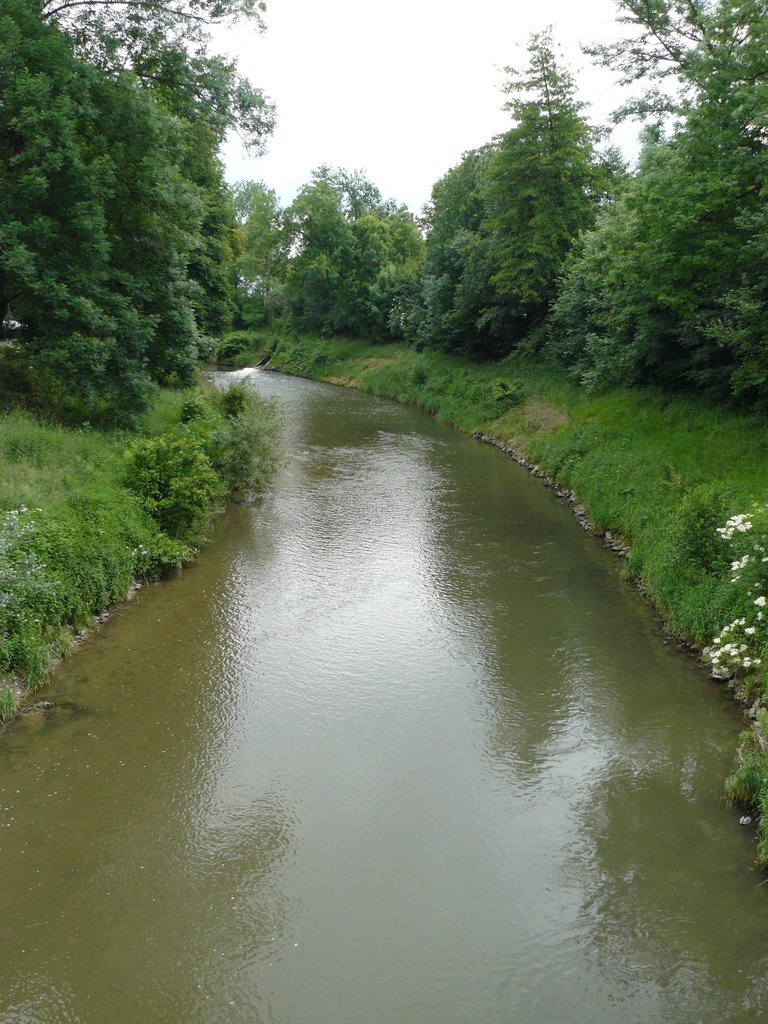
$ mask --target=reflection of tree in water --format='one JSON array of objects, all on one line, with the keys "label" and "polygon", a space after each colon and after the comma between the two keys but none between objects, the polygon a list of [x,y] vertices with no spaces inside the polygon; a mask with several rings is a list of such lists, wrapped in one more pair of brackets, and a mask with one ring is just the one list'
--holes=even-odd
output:
[{"label": "reflection of tree in water", "polygon": [[[595,634],[603,635],[610,626],[600,620],[607,609],[595,607],[607,585],[615,584],[607,558],[578,530],[565,509],[535,482],[523,477],[517,493],[506,480],[482,492],[480,479],[472,518],[479,524],[475,533],[457,535],[452,546],[451,573],[468,566],[455,589],[471,593],[475,599],[474,617],[483,624],[486,670],[483,680],[489,726],[488,749],[498,768],[511,771],[517,785],[535,786],[543,782],[558,744],[568,745],[594,702],[606,698],[593,692],[593,660],[603,655],[593,652]],[[495,479],[482,467],[491,482]]]},{"label": "reflection of tree in water", "polygon": [[[696,667],[674,650],[663,646],[654,615],[619,581],[603,553],[566,535],[562,544],[545,508],[535,525],[519,516],[510,531],[515,540],[482,581],[477,611],[484,615],[485,673],[483,677],[488,751],[492,770],[503,778],[512,799],[511,814],[520,813],[501,840],[514,849],[514,829],[529,831],[524,845],[563,867],[541,913],[553,903],[577,907],[572,923],[564,913],[564,934],[571,929],[594,973],[593,993],[606,978],[605,1001],[616,1008],[617,1019],[652,1021],[747,1021],[760,1019],[768,1004],[762,923],[754,913],[746,930],[740,923],[749,890],[762,878],[749,872],[747,844],[736,845],[720,800],[720,784],[727,768],[737,728],[723,711],[722,701]],[[465,559],[472,563],[471,542],[465,541]],[[724,951],[724,932],[735,938]]]},{"label": "reflection of tree in water", "polygon": [[761,878],[749,869],[743,845],[736,843],[722,811],[715,775],[715,792],[706,780],[713,776],[710,755],[702,741],[702,719],[669,714],[669,707],[653,712],[648,704],[645,715],[652,720],[644,729],[631,709],[622,732],[614,733],[604,771],[586,785],[574,810],[580,836],[565,876],[582,894],[581,914],[589,959],[610,982],[617,1001],[629,1006],[647,999],[655,1008],[642,1019],[652,1021],[752,1021],[761,1019],[768,1005],[764,928],[755,915],[744,915],[744,903],[762,895],[753,890]]},{"label": "reflection of tree in water", "polygon": [[[54,682],[51,697],[69,693],[86,713],[71,714],[66,706],[18,729],[0,775],[0,793],[16,795],[14,810],[25,826],[4,837],[3,859],[12,876],[27,879],[27,884],[6,889],[0,935],[8,977],[15,979],[0,996],[0,1020],[36,1019],[34,1006],[48,1005],[48,1019],[75,1020],[85,1005],[96,1018],[118,1024],[144,1020],[175,1022],[229,1020],[230,999],[260,999],[258,985],[235,990],[251,964],[285,945],[287,909],[279,875],[292,847],[293,813],[273,781],[240,777],[238,723],[243,697],[236,684],[241,664],[222,612],[238,547],[225,543],[190,572],[166,585],[145,591],[66,667]],[[42,989],[35,980],[35,963],[47,964]],[[273,1021],[263,1006],[246,1019]]]}]

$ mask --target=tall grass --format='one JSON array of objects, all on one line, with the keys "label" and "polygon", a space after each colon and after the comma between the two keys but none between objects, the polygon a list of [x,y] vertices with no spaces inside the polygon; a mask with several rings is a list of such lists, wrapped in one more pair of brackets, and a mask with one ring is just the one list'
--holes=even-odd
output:
[{"label": "tall grass", "polygon": [[0,418],[0,719],[13,715],[20,679],[27,690],[33,689],[69,647],[72,633],[92,623],[94,615],[124,597],[134,579],[157,576],[193,556],[211,512],[230,496],[263,487],[274,461],[274,415],[251,392],[222,394],[212,390],[160,393],[144,419],[141,434],[65,429],[16,412]]}]

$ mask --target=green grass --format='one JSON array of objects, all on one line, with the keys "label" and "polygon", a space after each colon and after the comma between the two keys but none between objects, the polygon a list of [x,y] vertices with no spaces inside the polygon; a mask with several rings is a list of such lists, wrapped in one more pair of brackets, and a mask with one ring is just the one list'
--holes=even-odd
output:
[{"label": "green grass", "polygon": [[282,338],[273,347],[272,366],[289,372],[341,383],[416,406],[466,432],[488,434],[506,442],[580,497],[597,531],[610,530],[622,536],[632,550],[626,571],[653,598],[670,632],[695,644],[706,645],[735,609],[725,553],[714,531],[732,513],[743,511],[768,491],[768,448],[765,422],[700,400],[667,397],[652,391],[618,390],[602,396],[589,396],[569,382],[557,368],[522,357],[482,364],[432,351],[416,352],[397,345],[373,345],[346,339]]},{"label": "green grass", "polygon": [[[715,531],[733,514],[748,512],[755,501],[765,504],[768,493],[768,421],[702,399],[670,396],[648,389],[619,389],[594,397],[575,387],[558,368],[529,358],[511,357],[500,362],[480,364],[432,351],[415,352],[398,345],[377,345],[344,339],[281,336],[272,339],[272,366],[285,372],[343,384],[419,407],[466,432],[491,436],[532,462],[579,497],[596,530],[617,533],[631,548],[625,571],[653,601],[671,634],[696,645],[706,646],[725,624],[753,609],[753,595],[746,595],[730,582],[730,551]],[[745,740],[738,766],[728,781],[727,796],[753,807],[758,815],[758,862],[768,866],[768,760],[760,746]],[[768,703],[768,640],[762,645],[762,667],[744,680],[743,697]]]},{"label": "green grass", "polygon": [[115,475],[118,461],[124,444],[122,437],[106,435],[95,431],[79,431],[42,423],[25,413],[15,412],[0,418],[0,509],[18,508],[22,505],[37,506],[63,500],[91,484],[98,484]]},{"label": "green grass", "polygon": [[10,721],[17,713],[20,703],[19,694],[10,688],[5,688],[0,693],[0,722],[4,723]]},{"label": "green grass", "polygon": [[73,632],[93,624],[93,615],[124,598],[134,579],[158,576],[194,555],[211,512],[230,496],[262,488],[275,462],[273,415],[251,392],[225,397],[211,388],[186,392],[158,391],[155,402],[143,418],[140,433],[66,429],[15,411],[0,419],[0,718],[14,714],[8,694],[36,689],[58,659],[69,651]]}]

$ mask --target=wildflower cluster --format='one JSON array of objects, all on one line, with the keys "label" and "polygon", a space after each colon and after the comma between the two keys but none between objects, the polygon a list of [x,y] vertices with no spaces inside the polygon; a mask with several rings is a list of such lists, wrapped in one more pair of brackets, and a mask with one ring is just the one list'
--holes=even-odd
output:
[{"label": "wildflower cluster", "polygon": [[740,514],[730,518],[727,522],[724,527],[717,529],[717,533],[725,540],[730,541],[736,533],[745,533],[753,529],[753,523],[751,517],[745,514]]},{"label": "wildflower cluster", "polygon": [[732,516],[717,532],[730,546],[734,557],[730,567],[731,582],[741,591],[739,603],[742,614],[726,625],[714,639],[709,650],[710,660],[715,668],[731,672],[752,673],[762,664],[764,649],[768,640],[768,621],[765,610],[768,600],[768,555],[765,550],[768,545],[768,506],[756,506],[751,513]]},{"label": "wildflower cluster", "polygon": [[0,613],[7,617],[10,610],[28,604],[30,600],[49,590],[54,585],[44,580],[45,567],[28,545],[35,531],[34,521],[29,509],[25,506],[16,509],[0,514]]}]

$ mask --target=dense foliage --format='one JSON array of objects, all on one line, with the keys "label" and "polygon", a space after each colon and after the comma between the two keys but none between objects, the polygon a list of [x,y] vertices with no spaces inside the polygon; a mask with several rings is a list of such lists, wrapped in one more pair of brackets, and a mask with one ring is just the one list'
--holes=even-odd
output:
[{"label": "dense foliage", "polygon": [[553,301],[562,264],[578,233],[593,226],[598,210],[624,172],[614,154],[598,152],[599,132],[586,121],[570,74],[560,64],[549,32],[531,37],[528,66],[521,73],[510,68],[506,89],[515,126],[502,137],[468,154],[436,184],[424,218],[425,246],[410,213],[382,200],[379,191],[359,174],[320,168],[281,217],[264,186],[242,186],[240,194],[249,196],[253,209],[246,222],[248,262],[243,259],[240,288],[252,301],[241,300],[241,309],[267,307],[272,317],[280,307],[300,329],[325,333],[352,334],[372,339],[405,338],[413,343],[488,356],[504,354],[541,326]]},{"label": "dense foliage", "polygon": [[238,326],[247,330],[274,323],[277,316],[289,319],[299,329],[383,339],[402,336],[404,318],[410,294],[417,289],[423,242],[415,220],[405,207],[384,200],[378,188],[360,172],[319,167],[287,208],[281,210],[274,192],[262,183],[244,182],[235,187],[235,206],[240,224],[241,256],[234,264]]},{"label": "dense foliage", "polygon": [[[154,14],[164,25],[173,7],[149,2],[112,6],[97,3],[47,4],[43,11],[35,0],[6,0],[0,18],[0,302],[24,327],[0,365],[2,392],[70,422],[128,423],[145,404],[151,381],[190,383],[198,353],[229,324],[233,304],[228,270],[236,223],[215,151],[226,127],[241,123],[252,141],[260,142],[271,125],[268,105],[253,89],[249,106],[244,84],[218,61],[207,59],[198,29],[193,32],[191,49],[180,29],[189,21],[179,15],[176,34],[163,36],[152,22]],[[195,74],[206,76],[207,90],[193,88]]]},{"label": "dense foliage", "polygon": [[258,151],[272,128],[274,113],[264,96],[208,48],[208,25],[247,16],[262,24],[258,0],[124,0],[6,0],[0,27],[0,304],[25,326],[0,363],[1,390],[71,422],[128,422],[143,405],[152,381],[188,383],[199,353],[235,354],[245,346],[225,335],[288,323],[298,330],[407,342],[494,359],[520,346],[545,350],[591,390],[622,382],[707,392],[723,399],[763,403],[768,366],[765,326],[768,297],[768,221],[765,209],[768,88],[768,17],[763,0],[616,0],[627,34],[592,54],[641,90],[619,113],[649,120],[639,166],[629,174],[590,121],[549,31],[531,36],[526,66],[506,71],[510,130],[469,153],[437,182],[421,222],[382,194],[361,172],[320,167],[286,208],[263,182],[225,188],[216,149],[232,126]]},{"label": "dense foliage", "polygon": [[766,339],[768,244],[765,200],[768,177],[768,15],[765,4],[744,0],[734,3],[642,3],[626,0],[620,4],[642,39],[603,49],[602,59],[620,63],[627,81],[650,77],[653,88],[628,108],[636,112],[675,116],[674,127],[665,135],[657,128],[648,132],[638,171],[616,202],[602,210],[594,230],[583,235],[566,268],[551,323],[551,349],[591,388],[616,382],[657,383],[669,389],[695,389],[763,404],[768,362]]},{"label": "dense foliage", "polygon": [[505,134],[468,153],[436,183],[422,221],[423,247],[408,214],[382,202],[379,192],[361,177],[321,168],[288,209],[281,211],[266,186],[244,186],[250,205],[242,221],[246,237],[237,282],[240,327],[253,328],[284,318],[303,331],[357,335],[370,339],[403,338],[419,349],[425,346],[495,359],[522,345],[560,361],[578,381],[593,391],[618,384],[650,384],[670,391],[703,392],[721,400],[764,406],[768,371],[768,216],[765,203],[768,180],[768,12],[763,0],[617,0],[626,36],[591,53],[641,91],[616,114],[647,120],[639,166],[629,174],[614,150],[601,148],[602,131],[590,123],[549,31],[531,36],[526,67],[508,70],[507,105],[513,124]]},{"label": "dense foliage", "polygon": [[[66,651],[74,632],[93,623],[93,615],[125,597],[133,579],[153,578],[192,557],[213,510],[230,497],[261,491],[275,465],[274,412],[250,390],[235,387],[224,393],[195,391],[161,392],[137,434],[71,430],[42,424],[24,414],[13,414],[0,421],[0,583],[0,677],[22,675],[31,686],[45,674],[55,658]],[[16,711],[16,692],[0,687],[0,718]]]}]

